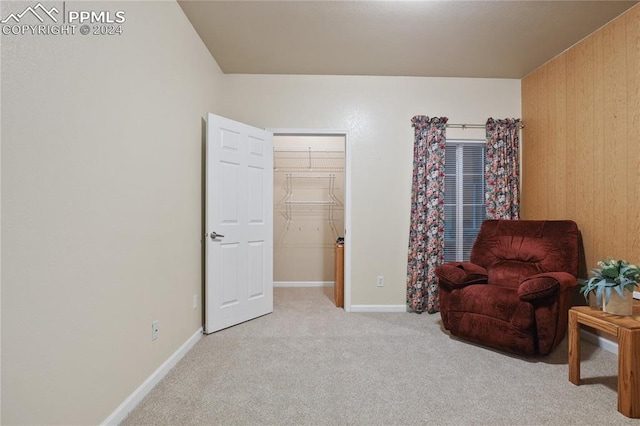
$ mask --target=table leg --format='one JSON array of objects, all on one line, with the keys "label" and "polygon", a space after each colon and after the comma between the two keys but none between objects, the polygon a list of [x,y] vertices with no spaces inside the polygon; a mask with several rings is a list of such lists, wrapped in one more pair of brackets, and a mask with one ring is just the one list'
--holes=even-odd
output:
[{"label": "table leg", "polygon": [[628,417],[635,418],[640,418],[640,330],[633,330],[625,329],[621,327],[618,332],[618,411]]},{"label": "table leg", "polygon": [[580,385],[580,353],[581,349],[580,332],[580,326],[577,319],[577,312],[569,310],[568,327],[568,347],[569,381],[576,385]]}]

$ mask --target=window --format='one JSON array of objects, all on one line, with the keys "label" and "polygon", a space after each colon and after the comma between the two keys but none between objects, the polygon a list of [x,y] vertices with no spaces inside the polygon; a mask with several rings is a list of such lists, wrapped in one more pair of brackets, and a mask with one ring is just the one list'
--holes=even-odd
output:
[{"label": "window", "polygon": [[485,182],[484,173],[485,141],[447,141],[445,155],[445,239],[444,262],[469,261],[472,247],[485,216]]}]

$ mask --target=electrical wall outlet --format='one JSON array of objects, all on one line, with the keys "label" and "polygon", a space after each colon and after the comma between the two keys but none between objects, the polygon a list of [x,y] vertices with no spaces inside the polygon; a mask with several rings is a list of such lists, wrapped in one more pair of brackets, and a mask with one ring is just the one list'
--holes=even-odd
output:
[{"label": "electrical wall outlet", "polygon": [[195,294],[193,296],[193,310],[196,310],[198,307],[198,296],[199,295]]},{"label": "electrical wall outlet", "polygon": [[152,322],[152,341],[157,339],[158,338],[159,330],[159,321],[157,320]]},{"label": "electrical wall outlet", "polygon": [[384,287],[384,276],[379,275],[378,277],[377,275],[377,287]]}]

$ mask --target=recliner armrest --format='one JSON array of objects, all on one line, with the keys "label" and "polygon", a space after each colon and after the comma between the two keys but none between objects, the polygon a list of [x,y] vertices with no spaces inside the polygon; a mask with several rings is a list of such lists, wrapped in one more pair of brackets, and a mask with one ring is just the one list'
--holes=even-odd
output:
[{"label": "recliner armrest", "polygon": [[578,284],[575,276],[565,272],[549,272],[534,275],[523,280],[518,289],[518,296],[523,301],[531,301],[551,296],[555,294],[557,290],[562,291]]},{"label": "recliner armrest", "polygon": [[473,284],[487,283],[487,279],[488,275],[486,269],[469,262],[451,262],[442,265],[436,268],[435,273],[438,278],[438,283],[450,289],[461,288]]}]

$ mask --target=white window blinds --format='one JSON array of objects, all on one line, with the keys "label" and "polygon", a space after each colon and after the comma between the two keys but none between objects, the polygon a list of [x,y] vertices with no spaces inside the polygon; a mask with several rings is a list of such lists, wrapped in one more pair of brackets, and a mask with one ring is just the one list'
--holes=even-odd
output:
[{"label": "white window blinds", "polygon": [[444,261],[469,261],[471,249],[485,216],[485,182],[484,173],[485,141],[447,141],[445,156],[445,246]]}]

